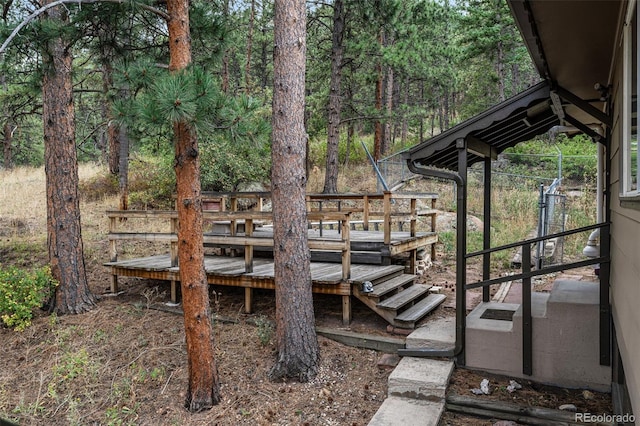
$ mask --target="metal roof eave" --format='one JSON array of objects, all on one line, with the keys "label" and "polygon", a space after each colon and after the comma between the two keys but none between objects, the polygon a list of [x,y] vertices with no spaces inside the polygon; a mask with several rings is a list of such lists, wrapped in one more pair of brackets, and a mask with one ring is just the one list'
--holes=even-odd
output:
[{"label": "metal roof eave", "polygon": [[[455,149],[457,139],[464,139],[475,133],[479,134],[486,129],[493,128],[500,132],[507,129],[500,129],[500,122],[509,123],[509,119],[521,112],[525,111],[535,105],[540,104],[549,100],[551,89],[548,82],[544,81],[527,90],[440,134],[411,148],[403,154],[403,159],[406,161],[419,163],[423,165],[431,165],[439,167],[452,168],[449,161],[443,161],[443,158],[451,155],[443,151]],[[542,126],[534,125],[529,127],[527,133],[531,137],[545,132],[556,123],[545,120]],[[515,137],[512,143],[504,144],[503,140],[501,146],[497,147],[499,152],[523,139]],[[480,159],[470,155],[470,164]],[[489,140],[484,140],[490,144]]]}]

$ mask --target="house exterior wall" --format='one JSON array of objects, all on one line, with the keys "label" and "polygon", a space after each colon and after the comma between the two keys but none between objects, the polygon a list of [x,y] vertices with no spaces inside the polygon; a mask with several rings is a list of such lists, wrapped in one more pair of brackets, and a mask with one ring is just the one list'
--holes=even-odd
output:
[{"label": "house exterior wall", "polygon": [[632,207],[621,205],[620,192],[622,129],[622,80],[623,76],[622,59],[622,49],[619,47],[615,57],[612,92],[613,110],[613,122],[611,147],[609,154],[611,161],[610,189],[611,193],[611,294],[612,312],[620,354],[623,364],[628,388],[634,413],[640,415],[640,305],[640,234],[640,200],[634,202]]}]

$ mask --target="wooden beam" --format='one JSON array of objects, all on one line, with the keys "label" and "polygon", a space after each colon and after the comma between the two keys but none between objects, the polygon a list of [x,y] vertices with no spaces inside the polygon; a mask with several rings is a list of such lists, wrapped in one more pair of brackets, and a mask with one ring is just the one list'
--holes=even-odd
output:
[{"label": "wooden beam", "polygon": [[466,137],[467,143],[467,149],[472,153],[481,157],[487,158],[491,158],[493,160],[497,160],[497,151],[495,147],[490,145],[483,141],[473,136],[470,135]]},{"label": "wooden beam", "polygon": [[376,335],[360,333],[344,330],[338,330],[325,327],[316,327],[316,333],[328,338],[349,346],[361,348],[371,349],[387,353],[397,353],[397,349],[405,347],[405,339],[393,338]]},{"label": "wooden beam", "polygon": [[558,95],[567,101],[581,109],[581,110],[595,118],[610,128],[613,122],[611,116],[608,115],[595,107],[586,101],[569,91],[561,87],[557,87],[556,91]]}]

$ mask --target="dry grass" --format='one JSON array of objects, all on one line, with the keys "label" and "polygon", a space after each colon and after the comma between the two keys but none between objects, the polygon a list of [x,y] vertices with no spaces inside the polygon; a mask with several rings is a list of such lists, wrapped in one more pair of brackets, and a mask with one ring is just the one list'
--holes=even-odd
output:
[{"label": "dry grass", "polygon": [[[223,401],[210,412],[189,414],[183,406],[187,382],[186,350],[181,316],[152,308],[162,307],[168,292],[168,283],[122,278],[120,282],[123,293],[116,298],[106,297],[109,284],[108,270],[101,264],[108,260],[106,235],[109,223],[103,212],[117,207],[117,197],[109,195],[82,198],[81,207],[85,262],[91,290],[102,299],[95,310],[83,315],[58,317],[39,312],[32,325],[22,334],[0,326],[0,339],[3,343],[0,377],[0,417],[15,420],[24,425],[59,424],[151,425],[323,424],[366,424],[384,399],[388,372],[375,367],[378,355],[374,351],[351,348],[320,338],[322,361],[318,377],[309,384],[270,382],[266,375],[274,360],[273,332],[259,326],[273,321],[275,305],[272,292],[264,292],[256,296],[255,315],[243,314],[243,291],[230,288],[212,288],[212,310],[230,322],[215,322],[216,358],[219,368]],[[44,170],[40,168],[2,172],[0,261],[2,265],[35,266],[46,262],[46,223]],[[316,315],[320,324],[334,326],[342,317],[339,297],[318,299]],[[104,172],[100,167],[83,165],[79,176],[84,180]],[[122,250],[128,254],[150,248],[123,245]],[[30,223],[27,233],[15,224]],[[384,329],[383,321],[372,322]]]}]

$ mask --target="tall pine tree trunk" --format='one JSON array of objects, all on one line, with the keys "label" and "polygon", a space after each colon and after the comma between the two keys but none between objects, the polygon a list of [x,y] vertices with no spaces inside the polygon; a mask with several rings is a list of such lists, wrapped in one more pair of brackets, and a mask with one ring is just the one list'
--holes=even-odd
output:
[{"label": "tall pine tree trunk", "polygon": [[247,37],[246,55],[245,68],[245,93],[251,93],[251,61],[252,53],[253,35],[255,23],[255,12],[256,8],[255,4],[255,0],[251,0],[250,15],[249,21],[249,25]]},{"label": "tall pine tree trunk", "polygon": [[[3,126],[3,166],[5,169],[9,169],[13,168],[13,154],[12,150],[13,134],[15,127],[13,124],[8,106],[3,106],[3,116],[6,117]],[[4,74],[0,76],[0,85],[3,91],[7,91],[6,77]]]},{"label": "tall pine tree trunk", "polygon": [[[185,404],[189,411],[196,412],[208,409],[220,402],[219,383],[216,363],[214,357],[213,332],[211,323],[208,284],[204,264],[202,205],[198,143],[195,131],[190,123],[183,121],[173,123],[175,150],[175,167],[177,186],[177,206],[179,226],[178,233],[178,256],[188,361],[188,387]],[[167,0],[167,9],[170,17],[168,21],[170,58],[169,71],[175,73],[183,71],[191,62],[191,48],[189,23],[188,0]]]},{"label": "tall pine tree trunk", "polygon": [[[382,115],[383,97],[383,81],[384,77],[382,63],[382,55],[380,55],[376,67],[377,77],[375,91],[375,107],[378,117],[374,124],[374,160],[377,161],[382,158],[383,142],[383,128],[380,116]],[[384,35],[384,30],[380,29],[378,40],[380,49],[383,47]]]},{"label": "tall pine tree trunk", "polygon": [[337,192],[338,172],[338,158],[340,134],[340,126],[342,102],[341,95],[342,64],[343,52],[344,20],[344,6],[342,0],[334,0],[334,6],[332,37],[331,74],[328,108],[328,124],[327,151],[325,181],[323,192],[332,194]]},{"label": "tall pine tree trunk", "polygon": [[390,65],[387,69],[385,96],[385,112],[386,118],[384,126],[384,140],[382,148],[382,154],[386,155],[392,147],[392,131],[393,99],[394,75],[393,68]]},{"label": "tall pine tree trunk", "polygon": [[307,240],[307,222],[305,196],[306,189],[305,158],[306,134],[304,126],[306,33],[306,12],[304,0],[276,0],[274,6],[274,78],[272,130],[272,192],[274,227],[274,267],[275,271],[277,360],[269,373],[270,379],[292,378],[305,382],[316,376],[319,363],[319,350],[315,328],[310,267],[310,253]]},{"label": "tall pine tree trunk", "polygon": [[[78,190],[78,168],[75,138],[75,114],[72,87],[72,56],[70,47],[60,38],[55,38],[49,41],[43,53],[43,66],[44,70],[42,91],[43,103],[43,123],[45,154],[45,165],[47,204],[47,239],[49,260],[53,277],[59,282],[51,308],[58,314],[75,314],[88,311],[95,306],[95,298],[89,289],[84,262]],[[50,19],[60,25],[64,25],[67,19],[65,6],[59,6],[49,10],[47,14]]]},{"label": "tall pine tree trunk", "polygon": [[[224,94],[228,94],[229,90],[229,49],[225,48],[222,58],[221,83],[221,89]],[[229,19],[229,4],[230,0],[225,0],[223,3],[223,14],[225,20]]]},{"label": "tall pine tree trunk", "polygon": [[11,122],[9,118],[6,120],[3,127],[3,165],[5,169],[9,169],[13,168],[13,155],[12,151],[13,135],[14,127]]}]

